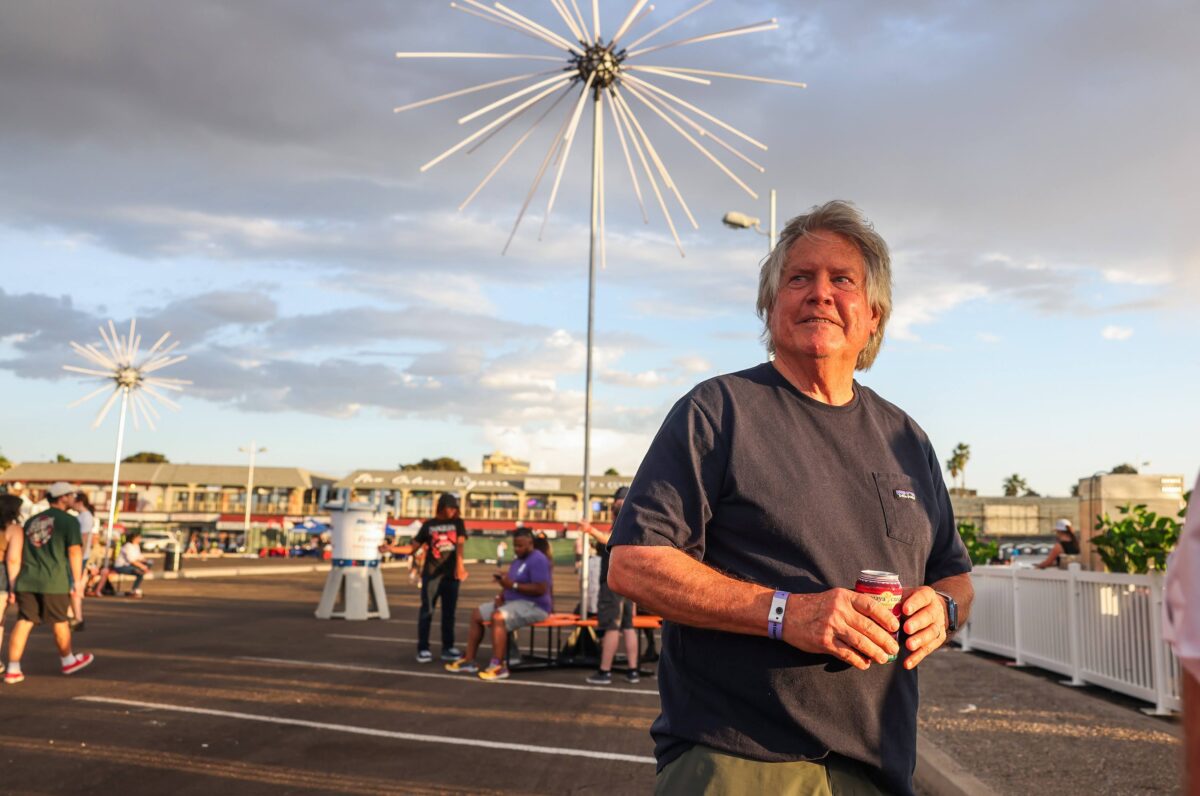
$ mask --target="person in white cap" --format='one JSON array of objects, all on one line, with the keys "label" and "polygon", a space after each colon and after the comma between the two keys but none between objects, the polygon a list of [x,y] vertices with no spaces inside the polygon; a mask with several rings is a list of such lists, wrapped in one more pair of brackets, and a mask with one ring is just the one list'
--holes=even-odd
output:
[{"label": "person in white cap", "polygon": [[1072,556],[1079,555],[1080,551],[1079,544],[1071,523],[1068,519],[1062,518],[1055,522],[1056,543],[1044,560],[1035,566],[1039,569],[1044,569],[1052,567],[1058,567],[1063,556]]},{"label": "person in white cap", "polygon": [[51,623],[60,656],[63,674],[70,675],[90,665],[95,658],[90,654],[74,655],[71,646],[71,631],[68,614],[72,586],[68,576],[73,576],[74,589],[82,591],[85,587],[81,572],[82,551],[79,521],[65,510],[73,503],[76,488],[66,482],[55,482],[45,493],[50,508],[28,519],[21,535],[14,535],[6,552],[6,566],[11,585],[7,602],[18,606],[19,618],[10,636],[8,666],[4,678],[7,685],[17,684],[25,679],[21,667],[21,661],[30,632],[36,624]]}]

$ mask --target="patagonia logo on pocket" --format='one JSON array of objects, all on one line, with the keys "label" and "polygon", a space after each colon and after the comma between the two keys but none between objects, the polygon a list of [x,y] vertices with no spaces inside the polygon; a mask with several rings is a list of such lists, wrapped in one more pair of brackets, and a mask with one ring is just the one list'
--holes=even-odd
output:
[{"label": "patagonia logo on pocket", "polygon": [[909,490],[898,489],[894,490],[894,494],[897,499],[902,499],[916,501],[916,497],[915,492]]}]

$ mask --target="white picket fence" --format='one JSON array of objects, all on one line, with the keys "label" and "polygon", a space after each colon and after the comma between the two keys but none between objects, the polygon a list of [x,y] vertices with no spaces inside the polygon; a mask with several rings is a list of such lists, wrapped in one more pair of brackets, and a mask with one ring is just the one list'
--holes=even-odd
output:
[{"label": "white picket fence", "polygon": [[1066,675],[1072,685],[1095,684],[1154,704],[1154,714],[1167,714],[1181,709],[1181,669],[1169,645],[1163,639],[1162,614],[1163,578],[1160,574],[1130,575],[1083,571],[1073,564],[1070,570],[1038,570],[999,566],[977,566],[971,575],[976,593],[969,623],[956,639],[964,650],[976,649],[1014,659],[1017,665],[1031,665]]}]

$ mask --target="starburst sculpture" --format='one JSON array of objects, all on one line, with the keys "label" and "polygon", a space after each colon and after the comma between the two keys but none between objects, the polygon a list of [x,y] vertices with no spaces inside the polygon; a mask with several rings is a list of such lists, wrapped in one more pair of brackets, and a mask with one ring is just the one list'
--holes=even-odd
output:
[{"label": "starburst sculpture", "polygon": [[107,542],[111,550],[112,532],[115,523],[119,478],[126,418],[131,413],[135,428],[140,428],[139,415],[152,431],[156,428],[155,421],[161,417],[154,404],[155,400],[176,411],[180,406],[159,390],[180,392],[191,381],[154,375],[165,368],[186,360],[186,355],[173,355],[180,341],[166,344],[171,332],[164,333],[144,355],[140,354],[141,338],[136,332],[136,320],[131,320],[128,335],[123,338],[118,332],[112,320],[98,328],[105,350],[91,343],[82,345],[72,340],[69,345],[93,367],[63,365],[64,370],[104,380],[102,386],[67,406],[73,408],[105,393],[110,393],[92,424],[93,429],[99,427],[117,400],[121,400],[109,511]]},{"label": "starburst sculpture", "polygon": [[464,149],[473,152],[514,121],[540,105],[547,106],[458,207],[461,211],[470,204],[564,99],[573,97],[519,211],[503,251],[507,250],[549,169],[555,172],[540,229],[543,233],[556,203],[562,178],[589,96],[593,101],[593,238],[598,238],[600,261],[604,264],[604,143],[605,106],[615,130],[644,222],[649,221],[638,167],[682,256],[684,250],[666,197],[671,195],[693,229],[699,226],[638,114],[644,111],[661,120],[755,200],[759,195],[701,140],[705,139],[760,174],[766,169],[722,137],[723,132],[765,152],[768,146],[668,90],[655,80],[661,78],[708,86],[715,77],[805,88],[802,82],[645,62],[643,56],[677,47],[777,29],[774,19],[653,45],[647,42],[713,2],[703,0],[629,43],[623,41],[655,8],[645,0],[636,0],[608,40],[602,36],[599,0],[592,0],[592,24],[587,24],[576,0],[547,0],[567,28],[564,36],[496,1],[491,7],[475,0],[455,0],[450,7],[496,25],[514,30],[557,50],[559,54],[479,52],[397,52],[397,59],[433,58],[541,60],[560,64],[556,67],[486,82],[394,108],[400,112],[523,81],[526,85],[457,119],[461,125],[499,113],[469,135],[421,166],[422,173]]},{"label": "starburst sculpture", "polygon": [[[591,520],[590,451],[596,262],[605,265],[605,212],[604,131],[606,108],[616,133],[644,223],[650,223],[639,173],[649,188],[681,256],[685,253],[668,201],[668,195],[694,229],[700,227],[638,114],[647,113],[663,122],[755,200],[758,195],[705,141],[759,173],[766,170],[723,136],[728,135],[765,152],[767,145],[660,85],[665,79],[704,87],[712,84],[711,78],[758,82],[803,88],[805,84],[787,80],[647,62],[644,56],[673,48],[778,29],[775,19],[655,44],[648,42],[714,1],[702,0],[627,44],[624,39],[655,9],[647,0],[635,0],[609,39],[603,36],[599,0],[591,1],[591,24],[585,19],[577,0],[546,0],[565,26],[565,36],[496,1],[490,7],[476,0],[453,0],[453,9],[520,33],[551,48],[556,54],[492,52],[397,52],[397,58],[529,60],[555,63],[551,68],[490,81],[396,107],[396,113],[503,86],[525,85],[457,119],[461,126],[491,116],[481,127],[420,167],[423,173],[461,151],[472,153],[518,119],[542,106],[534,119],[458,207],[464,210],[563,101],[571,99],[519,210],[503,251],[507,251],[549,169],[554,174],[541,224],[540,239],[551,216],[574,141],[590,97],[593,133],[583,480],[583,520]],[[580,587],[586,592],[588,568],[585,545]]]},{"label": "starburst sculpture", "polygon": [[63,370],[103,379],[104,385],[67,406],[74,408],[106,392],[112,391],[91,425],[98,428],[118,398],[122,399],[120,428],[123,428],[129,402],[133,405],[132,417],[135,429],[139,428],[139,414],[152,431],[156,429],[155,420],[161,418],[151,398],[177,411],[180,406],[158,390],[164,390],[180,392],[190,381],[151,375],[165,368],[186,360],[186,355],[171,356],[180,343],[176,341],[164,346],[171,333],[165,332],[139,360],[141,337],[136,335],[136,319],[131,322],[128,337],[119,336],[113,322],[109,320],[107,333],[103,326],[98,327],[106,352],[91,344],[84,345],[71,341],[72,348],[95,367],[87,368],[64,364]]}]

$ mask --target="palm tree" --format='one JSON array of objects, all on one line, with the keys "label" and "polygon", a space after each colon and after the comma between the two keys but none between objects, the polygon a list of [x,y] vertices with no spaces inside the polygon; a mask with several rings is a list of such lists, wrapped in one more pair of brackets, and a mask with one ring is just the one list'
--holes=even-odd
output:
[{"label": "palm tree", "polygon": [[953,479],[958,480],[960,489],[965,489],[965,468],[970,456],[970,449],[969,445],[960,442],[953,450],[950,457],[946,463],[947,468]]},{"label": "palm tree", "polygon": [[1025,479],[1018,474],[1014,473],[1003,481],[1004,496],[1015,497],[1028,490],[1028,485]]}]

